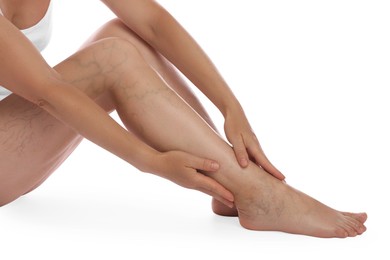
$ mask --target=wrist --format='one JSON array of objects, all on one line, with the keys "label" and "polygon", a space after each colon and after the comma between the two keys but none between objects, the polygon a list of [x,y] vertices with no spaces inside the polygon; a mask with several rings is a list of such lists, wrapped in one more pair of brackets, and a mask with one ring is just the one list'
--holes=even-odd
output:
[{"label": "wrist", "polygon": [[238,101],[237,99],[232,99],[232,100],[224,102],[225,103],[221,106],[220,110],[225,119],[229,116],[232,115],[234,115],[240,113],[244,113],[243,109],[241,105]]},{"label": "wrist", "polygon": [[164,168],[166,165],[166,153],[157,151],[151,153],[144,157],[144,162],[141,171],[144,172],[153,174],[159,176],[163,176],[165,171]]},{"label": "wrist", "polygon": [[148,149],[143,151],[139,151],[136,156],[132,158],[133,163],[130,163],[140,171],[145,173],[149,173],[156,174],[159,168],[159,159],[161,152],[158,151],[153,149]]}]

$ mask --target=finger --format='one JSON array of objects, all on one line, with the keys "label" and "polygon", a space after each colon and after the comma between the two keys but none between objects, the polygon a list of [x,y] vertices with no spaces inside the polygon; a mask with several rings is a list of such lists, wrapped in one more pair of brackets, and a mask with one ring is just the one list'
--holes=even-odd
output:
[{"label": "finger", "polygon": [[247,167],[249,163],[249,157],[247,152],[246,147],[241,135],[240,136],[240,137],[233,140],[232,142],[233,148],[236,158],[238,162],[241,167]]},{"label": "finger", "polygon": [[227,207],[231,209],[235,207],[234,203],[228,200],[227,200],[224,198],[214,194],[214,195],[210,193],[206,190],[199,189],[198,191],[200,191],[206,194],[211,196],[211,197],[216,199],[217,201],[221,203]]},{"label": "finger", "polygon": [[186,166],[196,170],[210,172],[214,172],[218,170],[219,168],[219,163],[215,161],[210,159],[202,158],[190,155],[192,157],[190,160],[190,165],[188,165]]},{"label": "finger", "polygon": [[280,180],[284,180],[286,177],[270,162],[264,154],[261,154],[259,157],[258,161],[260,165],[263,169],[271,174],[275,177],[279,179]]},{"label": "finger", "polygon": [[211,178],[206,176],[202,174],[196,174],[195,177],[193,181],[196,183],[195,188],[196,189],[211,196],[215,198],[222,203],[231,208],[234,206],[234,195],[219,183]]},{"label": "finger", "polygon": [[262,150],[260,145],[257,145],[253,146],[253,145],[248,148],[250,152],[250,154],[254,157],[256,161],[264,170],[280,180],[284,180],[285,176],[271,163]]}]

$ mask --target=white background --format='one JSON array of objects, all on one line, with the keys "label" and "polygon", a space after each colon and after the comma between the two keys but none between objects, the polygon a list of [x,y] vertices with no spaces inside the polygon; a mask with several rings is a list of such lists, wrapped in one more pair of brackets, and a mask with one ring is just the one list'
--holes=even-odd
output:
[{"label": "white background", "polygon": [[[224,218],[213,215],[210,209],[210,200],[206,195],[179,187],[163,179],[142,173],[86,140],[69,159],[47,182],[34,192],[0,209],[0,259],[180,259],[233,259],[239,258],[262,259],[343,259],[365,259],[378,252],[381,259],[389,259],[389,191],[386,179],[390,172],[389,162],[390,148],[389,104],[390,70],[390,7],[388,1],[348,1],[344,0],[312,1],[265,1],[245,0],[237,1],[215,0],[180,1],[162,0],[161,4],[167,8],[197,40],[213,60],[240,100],[268,156],[287,177],[288,183],[336,209],[348,211],[365,211],[370,215],[367,224],[368,230],[363,236],[346,239],[321,239],[275,232],[253,232],[241,228],[236,218]],[[72,54],[95,29],[114,15],[98,0],[56,0],[54,11],[54,32],[52,42],[43,54],[51,66]],[[206,101],[207,106],[220,128],[223,121],[215,109]]]}]

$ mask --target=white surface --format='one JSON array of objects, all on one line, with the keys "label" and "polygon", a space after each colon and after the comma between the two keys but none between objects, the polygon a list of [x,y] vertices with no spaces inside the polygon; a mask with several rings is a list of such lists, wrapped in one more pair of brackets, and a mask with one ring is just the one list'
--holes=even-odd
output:
[{"label": "white surface", "polygon": [[[383,259],[388,259],[389,209],[389,190],[385,179],[389,173],[390,138],[388,90],[390,86],[390,33],[389,1],[222,1],[165,1],[160,1],[190,32],[206,50],[240,99],[269,158],[285,173],[290,184],[335,208],[348,211],[368,211],[368,230],[363,236],[347,239],[321,239],[274,232],[253,232],[241,228],[236,218],[224,218],[213,215],[210,210],[208,197],[198,192],[183,189],[165,180],[141,173],[86,140],[64,165],[39,189],[9,205],[0,209],[0,259],[179,259],[235,259],[239,258],[274,259],[368,259],[374,251]],[[55,29],[52,42],[44,54],[50,64],[54,64],[70,55],[97,26],[112,16],[98,0],[68,0],[55,2]],[[222,122],[219,114],[206,103],[220,127]]]}]

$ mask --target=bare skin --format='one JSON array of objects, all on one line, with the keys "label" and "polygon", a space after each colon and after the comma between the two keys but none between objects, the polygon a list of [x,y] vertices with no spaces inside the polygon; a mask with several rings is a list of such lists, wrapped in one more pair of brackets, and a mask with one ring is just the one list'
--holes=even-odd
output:
[{"label": "bare skin", "polygon": [[[233,192],[241,225],[246,228],[256,230],[274,230],[320,237],[344,237],[362,234],[365,230],[366,214],[345,213],[334,210],[278,180],[250,161],[246,169],[240,166],[230,145],[223,141],[201,117],[175,92],[159,76],[152,68],[137,48],[128,41],[115,38],[111,38],[89,44],[83,49],[54,68],[64,80],[70,83],[87,95],[108,112],[116,109],[126,127],[134,133],[143,141],[162,153],[167,159],[175,151],[183,151],[207,158],[214,158],[221,164],[217,173],[207,174]],[[14,94],[0,102],[0,140],[2,144],[0,152],[0,204],[6,204],[34,188],[47,178],[75,148],[81,140],[81,136],[40,108]],[[179,184],[187,183],[178,176],[174,179],[166,174],[173,167],[175,161],[158,166],[155,174],[172,180]]]},{"label": "bare skin", "polygon": [[[320,237],[339,237],[354,236],[365,231],[364,222],[366,218],[365,214],[342,213],[334,210],[297,191],[271,176],[252,163],[244,169],[237,164],[231,147],[226,143],[174,92],[158,76],[143,60],[141,56],[132,52],[131,61],[123,60],[123,55],[115,55],[115,52],[126,52],[126,47],[112,39],[94,44],[93,46],[82,51],[55,67],[67,81],[71,81],[77,86],[84,89],[91,97],[107,105],[114,104],[124,124],[146,142],[160,151],[182,150],[202,156],[214,156],[222,165],[217,173],[210,175],[234,193],[239,214],[240,222],[243,227],[256,230],[277,230]],[[35,171],[26,170],[16,178],[15,174],[7,176],[3,174],[1,183],[8,183],[1,190],[11,187],[21,194],[27,191],[42,179],[42,162],[53,160],[52,152],[31,158],[33,153],[26,153],[28,149],[36,149],[32,137],[28,143],[15,146],[15,142],[10,142],[5,151],[14,151],[4,159],[18,158],[19,169],[22,155],[28,155],[30,160],[26,160],[25,164],[31,161],[37,162]],[[52,148],[58,158],[69,147],[69,143],[74,144],[79,138],[75,133],[63,127],[61,123],[57,123],[46,114],[43,129],[50,127],[56,138],[49,139],[55,143]],[[71,140],[62,150],[58,150],[58,133]],[[37,112],[27,122],[32,122],[44,120],[39,114],[39,108],[31,108]],[[14,96],[1,103],[24,102]],[[41,143],[51,144],[45,135],[40,134]],[[15,167],[14,163],[3,162],[4,167]],[[134,73],[118,74],[124,68]],[[134,59],[137,59],[137,70],[134,70]],[[26,123],[17,126],[26,130]],[[104,75],[98,74],[99,71],[105,71]],[[106,63],[107,59],[111,60],[110,65]],[[15,133],[15,131],[7,131],[7,133]],[[170,167],[168,164],[161,167]]]}]

